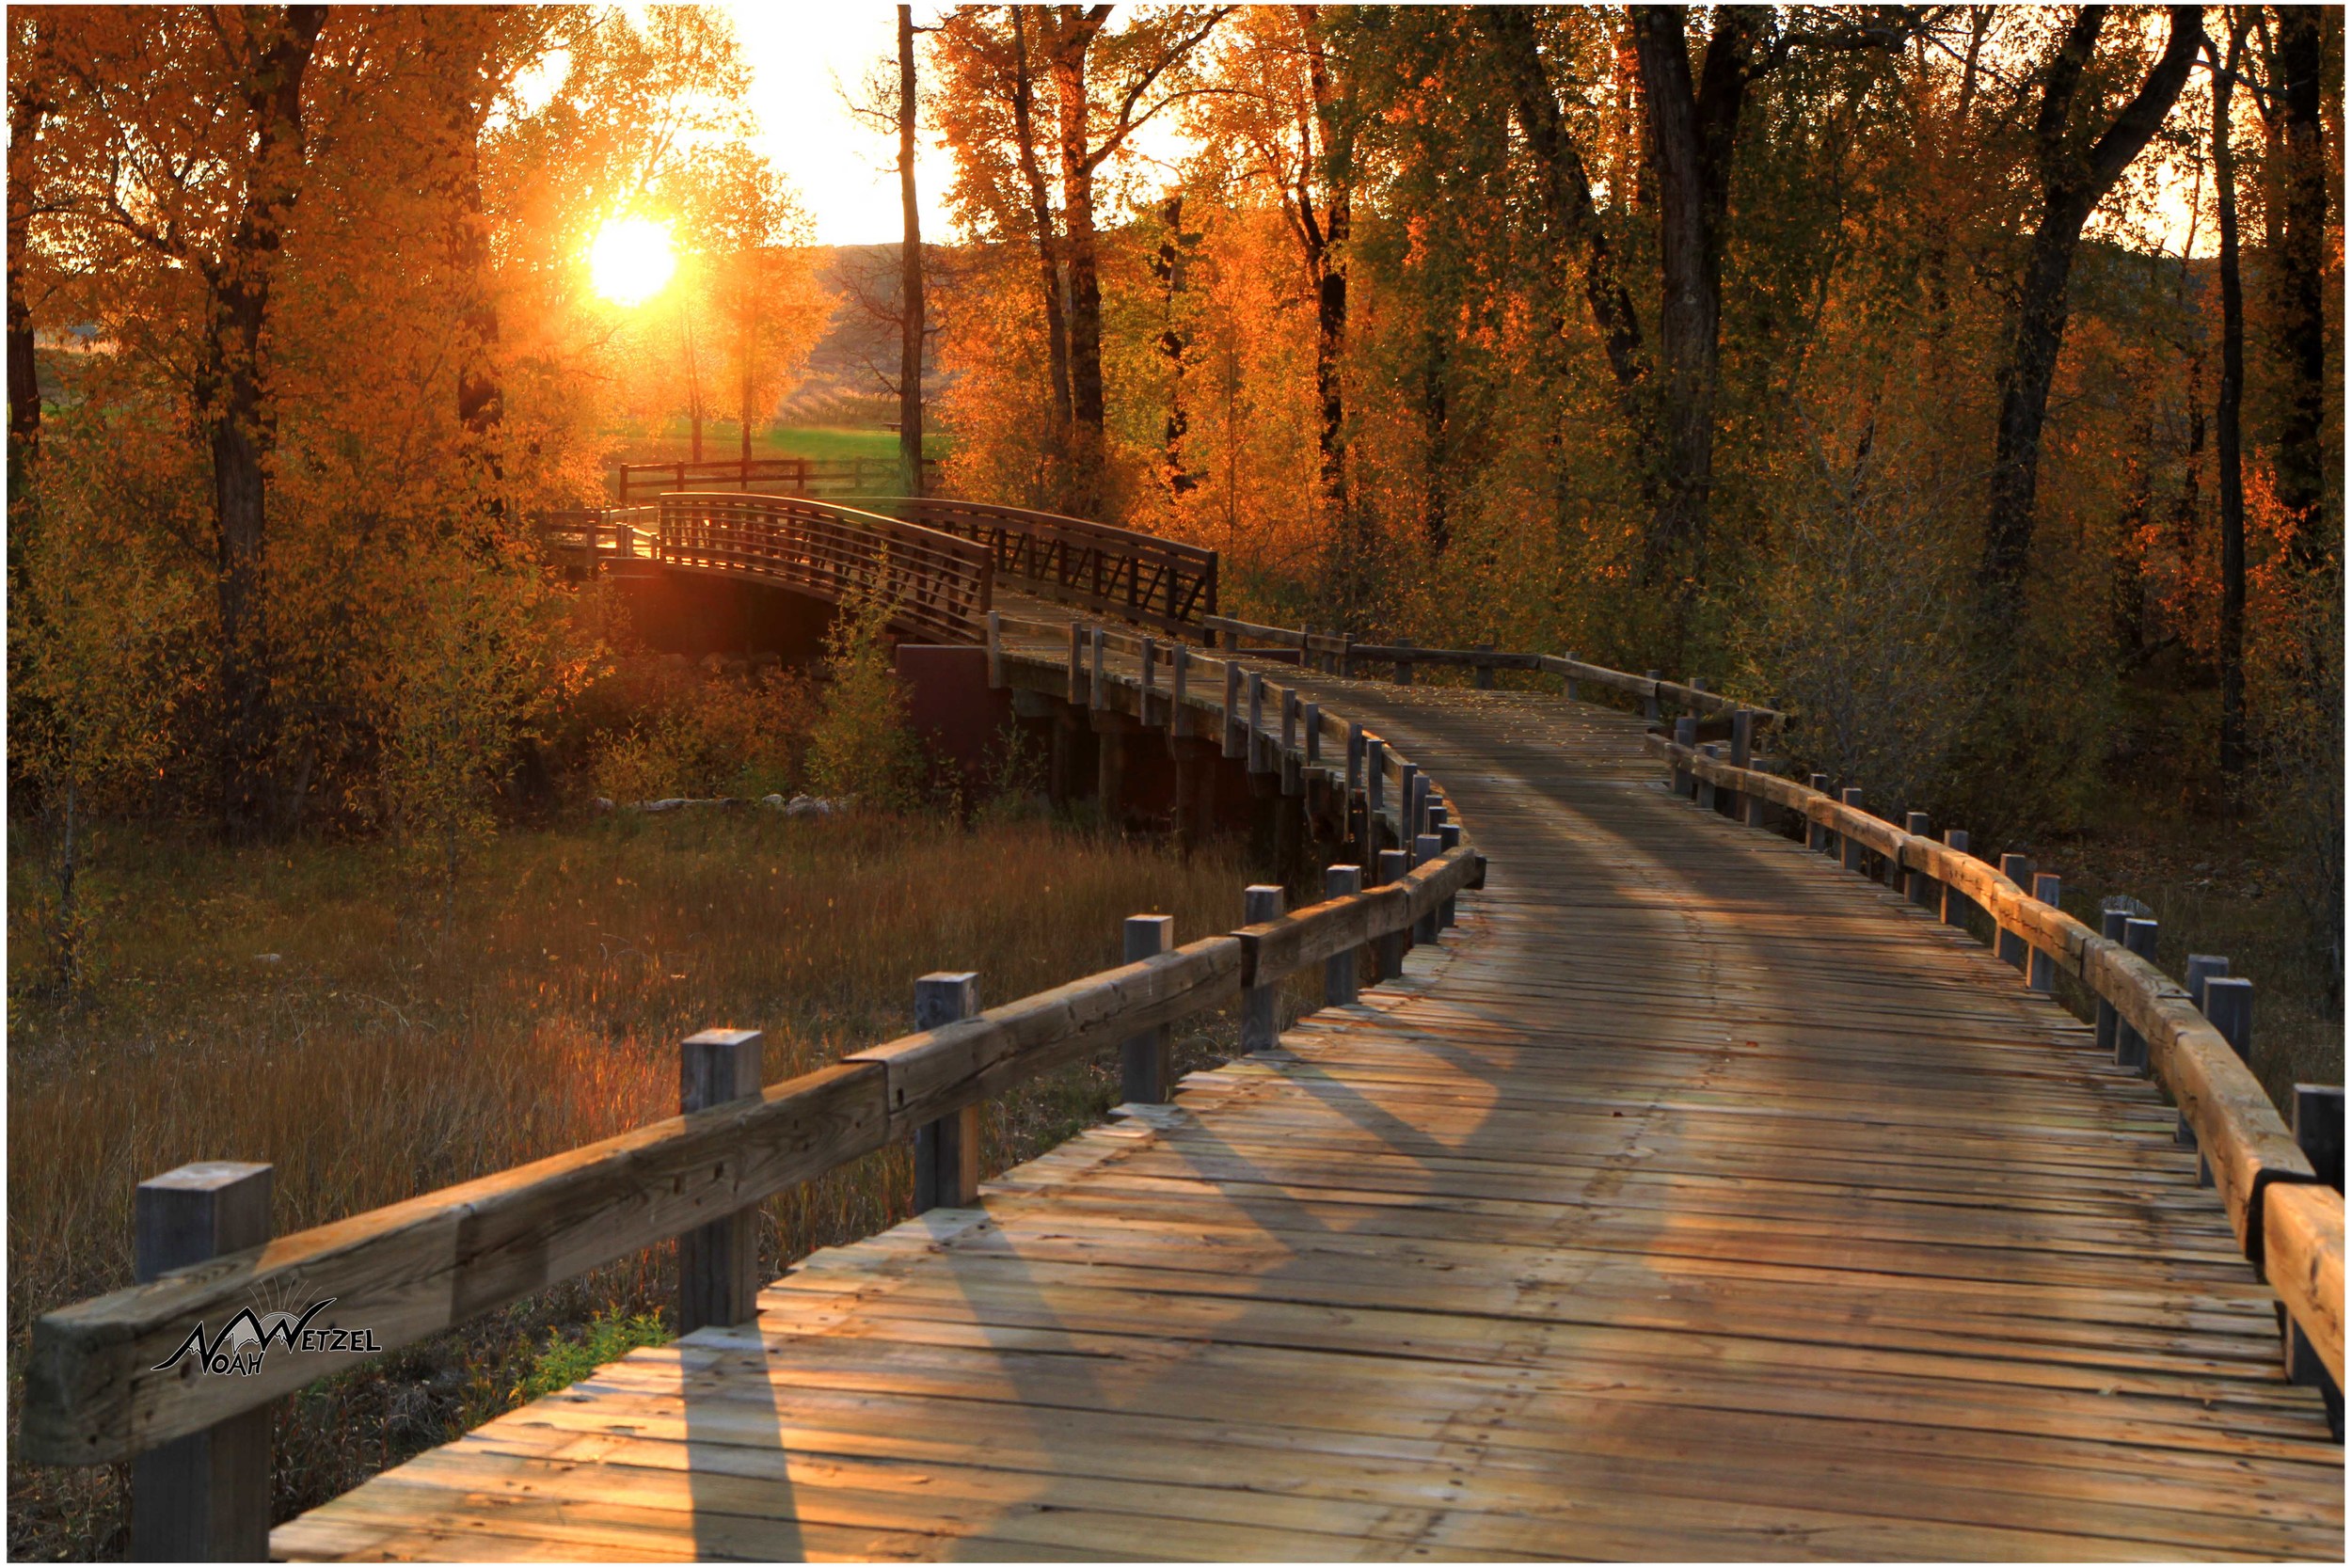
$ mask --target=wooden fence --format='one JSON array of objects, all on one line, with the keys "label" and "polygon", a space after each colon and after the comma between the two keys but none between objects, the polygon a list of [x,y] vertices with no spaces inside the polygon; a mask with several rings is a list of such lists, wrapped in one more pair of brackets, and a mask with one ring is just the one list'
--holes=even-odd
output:
[{"label": "wooden fence", "polygon": [[724,575],[747,575],[771,580],[836,604],[864,593],[888,601],[892,625],[905,634],[963,644],[978,641],[992,597],[993,566],[990,551],[964,539],[900,519],[798,498],[715,493],[682,493],[662,496],[650,557],[665,566]]},{"label": "wooden fence", "polygon": [[[142,1283],[40,1318],[26,1356],[20,1452],[40,1464],[82,1465],[168,1458],[154,1481],[138,1472],[150,1552],[260,1556],[264,1534],[222,1541],[223,1520],[259,1533],[267,1515],[266,1427],[256,1466],[193,1462],[191,1445],[253,1444],[252,1413],[271,1400],[673,1237],[681,1239],[680,1330],[748,1318],[755,1284],[745,1215],[754,1204],[901,1137],[916,1140],[918,1190],[953,1204],[975,1200],[977,1105],[1031,1077],[1117,1043],[1131,1098],[1167,1099],[1164,1026],[1241,999],[1247,1046],[1272,1045],[1273,987],[1320,963],[1328,1001],[1353,1001],[1359,949],[1370,943],[1373,974],[1392,974],[1407,942],[1431,938],[1459,894],[1484,885],[1484,863],[1453,822],[1435,832],[1444,801],[1411,762],[1358,727],[1321,716],[1302,732],[1291,708],[1261,724],[1258,684],[1238,665],[1095,627],[1070,630],[1077,701],[1098,706],[1119,686],[1139,708],[1224,733],[1229,755],[1281,756],[1293,769],[1345,740],[1350,784],[1360,778],[1372,844],[1392,838],[1406,847],[1370,855],[1358,890],[1179,947],[1159,940],[1125,965],[984,1011],[937,1006],[969,976],[927,976],[932,1025],[798,1077],[742,1093],[757,1085],[755,1034],[713,1030],[686,1042],[686,1109],[679,1117],[509,1170],[282,1238],[266,1236],[266,1166],[203,1164],[141,1186]],[[244,1376],[198,1375],[200,1363],[173,1359],[199,1328],[216,1335],[251,1303],[329,1298],[337,1322],[367,1330],[365,1346],[264,1354]],[[260,1236],[241,1237],[203,1204],[256,1180],[261,1179]],[[146,1246],[174,1217],[230,1245]],[[699,547],[722,559],[737,546],[698,503],[691,527],[715,531]],[[1003,617],[987,615],[992,678],[1004,677]],[[1102,667],[1114,646],[1143,654],[1134,674]]]},{"label": "wooden fence", "polygon": [[[2059,973],[2075,977],[2101,1005],[2100,1031],[2123,1063],[2150,1070],[2172,1097],[2249,1260],[2278,1293],[2294,1328],[2285,1347],[2291,1371],[2308,1376],[2301,1351],[2316,1358],[2341,1395],[2344,1376],[2344,1199],[2321,1178],[2243,1058],[2251,1038],[2227,1039],[2189,992],[2152,963],[2153,923],[2135,921],[2145,932],[2097,932],[2057,907],[2057,878],[2035,878],[2032,892],[2010,873],[2033,877],[2019,856],[1998,870],[1959,845],[1926,837],[1925,816],[1911,813],[1902,828],[1862,809],[1855,790],[1840,800],[1823,790],[1726,761],[1713,748],[1679,743],[1653,732],[1645,745],[1672,768],[1677,790],[1762,829],[1774,807],[1812,826],[1811,844],[1861,871],[1871,855],[1921,904],[1939,893],[1944,917],[1958,925],[1966,902],[1988,915],[2002,951],[2037,990],[2050,991]],[[2341,1150],[2341,1091],[2328,1138]]]},{"label": "wooden fence", "polygon": [[941,499],[876,499],[874,506],[914,522],[982,544],[992,551],[999,580],[1021,584],[1051,599],[1179,634],[1199,631],[1216,611],[1218,558],[1216,551],[1099,523],[1020,509]]},{"label": "wooden fence", "polygon": [[[642,504],[672,492],[732,489],[813,497],[863,495],[904,487],[904,472],[896,459],[855,457],[834,459],[739,458],[619,464],[615,486],[616,500],[623,507]],[[931,489],[939,479],[939,459],[924,458],[923,489]]]}]

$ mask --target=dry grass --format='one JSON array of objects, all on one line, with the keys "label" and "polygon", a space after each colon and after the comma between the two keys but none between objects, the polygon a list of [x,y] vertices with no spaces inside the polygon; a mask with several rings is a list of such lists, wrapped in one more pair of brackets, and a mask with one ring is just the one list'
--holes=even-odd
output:
[{"label": "dry grass", "polygon": [[[138,1180],[195,1158],[260,1158],[275,1164],[277,1227],[301,1228],[548,1154],[675,1112],[677,1039],[718,1023],[764,1028],[771,1082],[911,1028],[912,980],[928,970],[977,970],[985,1002],[1001,1002],[1118,962],[1120,920],[1139,911],[1174,913],[1184,941],[1239,923],[1243,867],[1209,855],[1184,865],[1162,852],[1015,822],[969,835],[936,821],[788,821],[746,812],[622,818],[501,840],[469,872],[445,926],[442,889],[411,877],[392,850],[364,846],[232,852],[119,828],[103,843],[85,889],[103,911],[89,945],[85,990],[69,1004],[40,996],[40,847],[15,832],[9,860],[8,1332],[17,1351],[40,1312],[129,1282],[132,1190]],[[508,1406],[554,1335],[580,1338],[594,1311],[646,1312],[668,1301],[670,1259],[662,1248],[323,1385],[279,1407],[277,1506],[281,1518]],[[764,1243],[771,1265],[882,1227],[909,1211],[912,1164],[897,1148],[767,1204]],[[118,1556],[123,1544],[120,1474],[10,1467],[10,1557]],[[1065,1070],[990,1108],[984,1161],[992,1170],[1028,1158],[1099,1117],[1113,1100],[1115,1063]],[[1179,1040],[1179,1069],[1201,1065],[1231,1046],[1231,1022],[1216,1018]]]}]

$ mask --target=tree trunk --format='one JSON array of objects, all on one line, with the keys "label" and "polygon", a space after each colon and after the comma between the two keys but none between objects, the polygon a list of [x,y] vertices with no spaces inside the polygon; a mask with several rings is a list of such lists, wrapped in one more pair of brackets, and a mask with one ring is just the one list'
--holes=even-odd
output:
[{"label": "tree trunk", "polygon": [[899,382],[899,451],[909,495],[924,494],[924,426],[923,361],[926,329],[923,255],[915,172],[917,106],[914,24],[911,5],[899,5],[898,11],[899,180],[902,223],[900,300],[901,353]]},{"label": "tree trunk", "polygon": [[1063,260],[1066,273],[1073,473],[1070,503],[1080,515],[1094,516],[1102,508],[1105,404],[1102,360],[1102,318],[1093,189],[1094,165],[1088,143],[1088,52],[1100,24],[1081,20],[1057,40],[1051,61],[1057,100],[1063,214]]},{"label": "tree trunk", "polygon": [[1184,264],[1182,194],[1169,197],[1160,209],[1165,233],[1152,267],[1163,287],[1163,330],[1156,344],[1168,376],[1168,410],[1163,429],[1163,478],[1171,500],[1179,499],[1198,486],[1198,477],[1188,467],[1184,448],[1189,426],[1185,379],[1185,356],[1190,341],[1179,323],[1178,303],[1184,287]]},{"label": "tree trunk", "polygon": [[[1324,165],[1320,180],[1302,179],[1299,191],[1300,226],[1316,293],[1317,324],[1315,375],[1320,418],[1318,429],[1319,482],[1335,528],[1352,529],[1359,567],[1368,562],[1376,543],[1370,514],[1351,509],[1347,471],[1345,413],[1343,370],[1349,325],[1347,245],[1350,238],[1352,189],[1352,132],[1343,121],[1346,110],[1336,94],[1321,33],[1318,8],[1298,7],[1297,13],[1309,64],[1310,87]],[[1325,192],[1325,211],[1318,216],[1308,195],[1319,183]]]},{"label": "tree trunk", "polygon": [[8,470],[10,493],[22,495],[40,436],[41,406],[38,383],[35,329],[24,280],[30,215],[35,198],[34,153],[36,136],[52,105],[41,88],[40,20],[36,17],[23,23],[28,32],[27,46],[10,73],[8,161],[7,200],[6,321],[9,451]]},{"label": "tree trunk", "polygon": [[2036,129],[2042,207],[2021,281],[1997,378],[2000,397],[1988,518],[1979,578],[1986,592],[1986,632],[1997,643],[2009,638],[2022,614],[2025,578],[2032,539],[2040,447],[2051,387],[2068,320],[2067,285],[2084,221],[2169,114],[2202,40],[2201,14],[2196,7],[2173,7],[2167,48],[2131,102],[2088,150],[2069,143],[2066,124],[2105,20],[2105,8],[2088,6],[2079,12],[2058,54],[2042,74],[2042,93]]},{"label": "tree trunk", "polygon": [[260,358],[281,230],[298,198],[305,153],[301,86],[326,12],[324,6],[297,6],[255,25],[273,35],[256,49],[246,78],[246,99],[256,130],[246,164],[243,212],[219,262],[206,267],[210,288],[204,366],[198,395],[213,461],[217,558],[218,691],[222,708],[219,763],[224,828],[232,840],[251,837],[278,815],[269,779],[278,729],[264,603],[266,524],[265,461],[274,438],[274,412]]},{"label": "tree trunk", "polygon": [[1014,69],[1011,102],[1018,157],[1030,199],[1031,219],[1038,251],[1041,302],[1046,325],[1054,425],[1050,436],[1055,457],[1067,461],[1072,418],[1070,355],[1056,225],[1051,209],[1047,180],[1038,152],[1034,108],[1034,77],[1028,57],[1024,7],[1011,7],[1014,45]]},{"label": "tree trunk", "polygon": [[1710,520],[1714,414],[1720,388],[1721,252],[1732,161],[1747,87],[1757,70],[1758,29],[1769,23],[1752,8],[1720,7],[1695,87],[1689,58],[1684,7],[1641,7],[1633,14],[1634,40],[1642,69],[1661,263],[1660,337],[1662,364],[1664,487],[1644,551],[1645,581],[1676,583],[1684,601],[1703,578]]},{"label": "tree trunk", "polygon": [[2245,645],[2246,554],[2240,410],[2244,381],[2244,317],[2234,154],[2230,135],[2234,78],[2242,63],[2246,23],[2233,17],[2228,57],[2214,82],[2212,146],[2219,230],[2217,266],[2222,316],[2219,384],[2215,413],[2221,569],[2217,658],[2221,706],[2218,761],[2226,795],[2233,803],[2247,762],[2244,649]]},{"label": "tree trunk", "polygon": [[2310,573],[2321,565],[2327,554],[2319,515],[2331,471],[2340,472],[2341,457],[2332,458],[2322,435],[2326,403],[2327,325],[2324,291],[2328,244],[2329,169],[2321,115],[2325,15],[2321,8],[2278,7],[2277,58],[2280,104],[2280,235],[2275,268],[2275,327],[2285,374],[2285,411],[2279,430],[2276,467],[2278,499],[2294,522],[2288,557],[2299,571]]}]

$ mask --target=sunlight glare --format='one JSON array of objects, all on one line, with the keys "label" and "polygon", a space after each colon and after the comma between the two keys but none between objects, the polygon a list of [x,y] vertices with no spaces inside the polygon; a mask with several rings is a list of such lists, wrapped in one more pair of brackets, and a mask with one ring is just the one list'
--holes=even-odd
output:
[{"label": "sunlight glare", "polygon": [[599,230],[589,250],[589,263],[595,289],[605,298],[626,308],[643,304],[661,292],[675,274],[676,261],[668,227],[642,216],[612,219]]}]

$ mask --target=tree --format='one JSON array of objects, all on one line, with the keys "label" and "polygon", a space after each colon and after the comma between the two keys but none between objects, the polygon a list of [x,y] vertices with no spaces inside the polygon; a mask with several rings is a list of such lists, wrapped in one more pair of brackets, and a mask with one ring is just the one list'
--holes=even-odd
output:
[{"label": "tree", "polygon": [[2208,40],[2207,58],[2213,71],[2211,144],[2219,230],[2217,265],[2221,309],[2221,365],[2216,416],[2221,584],[2217,639],[2221,708],[2218,764],[2232,796],[2248,762],[2245,701],[2246,529],[2240,415],[2244,383],[2244,319],[2236,170],[2232,124],[2233,87],[2243,61],[2249,20],[2233,8],[2230,11],[2228,50],[2225,57]]},{"label": "tree", "polygon": [[38,13],[23,12],[9,19],[10,56],[8,84],[8,151],[7,207],[7,365],[10,490],[22,495],[40,439],[41,408],[35,348],[35,325],[28,296],[27,275],[31,266],[30,223],[40,196],[38,147],[44,123],[54,108],[40,18]]},{"label": "tree", "polygon": [[924,269],[914,157],[918,102],[914,51],[915,29],[910,4],[897,7],[898,85],[898,164],[902,225],[899,305],[901,345],[898,385],[900,460],[909,495],[921,496],[924,483],[924,429],[923,366],[926,332]]},{"label": "tree", "polygon": [[705,341],[710,342],[739,424],[740,455],[750,460],[753,426],[767,416],[784,388],[797,376],[830,320],[834,301],[818,287],[806,247],[811,226],[795,195],[766,160],[738,142],[704,153],[682,173],[680,203],[695,247],[696,296],[708,313]]},{"label": "tree", "polygon": [[2166,118],[2204,40],[2197,7],[2171,7],[2167,44],[2137,91],[2103,130],[2078,107],[2107,10],[2102,5],[2079,8],[2053,55],[2039,71],[2040,97],[2032,136],[2041,207],[2010,310],[2006,348],[1996,374],[2000,404],[1979,578],[1985,592],[1986,632],[1995,644],[2004,643],[2022,615],[2024,581],[2033,536],[2035,500],[2043,423],[2067,323],[2068,283],[2086,220]]},{"label": "tree", "polygon": [[278,723],[264,594],[267,532],[267,466],[278,424],[263,346],[278,259],[307,173],[304,83],[328,16],[323,5],[205,13],[212,24],[200,33],[168,11],[79,11],[56,51],[60,70],[77,99],[83,219],[198,279],[201,326],[188,387],[212,458],[218,612],[216,694],[222,709],[217,755],[224,828],[233,836],[248,836],[284,812],[269,774]]}]

